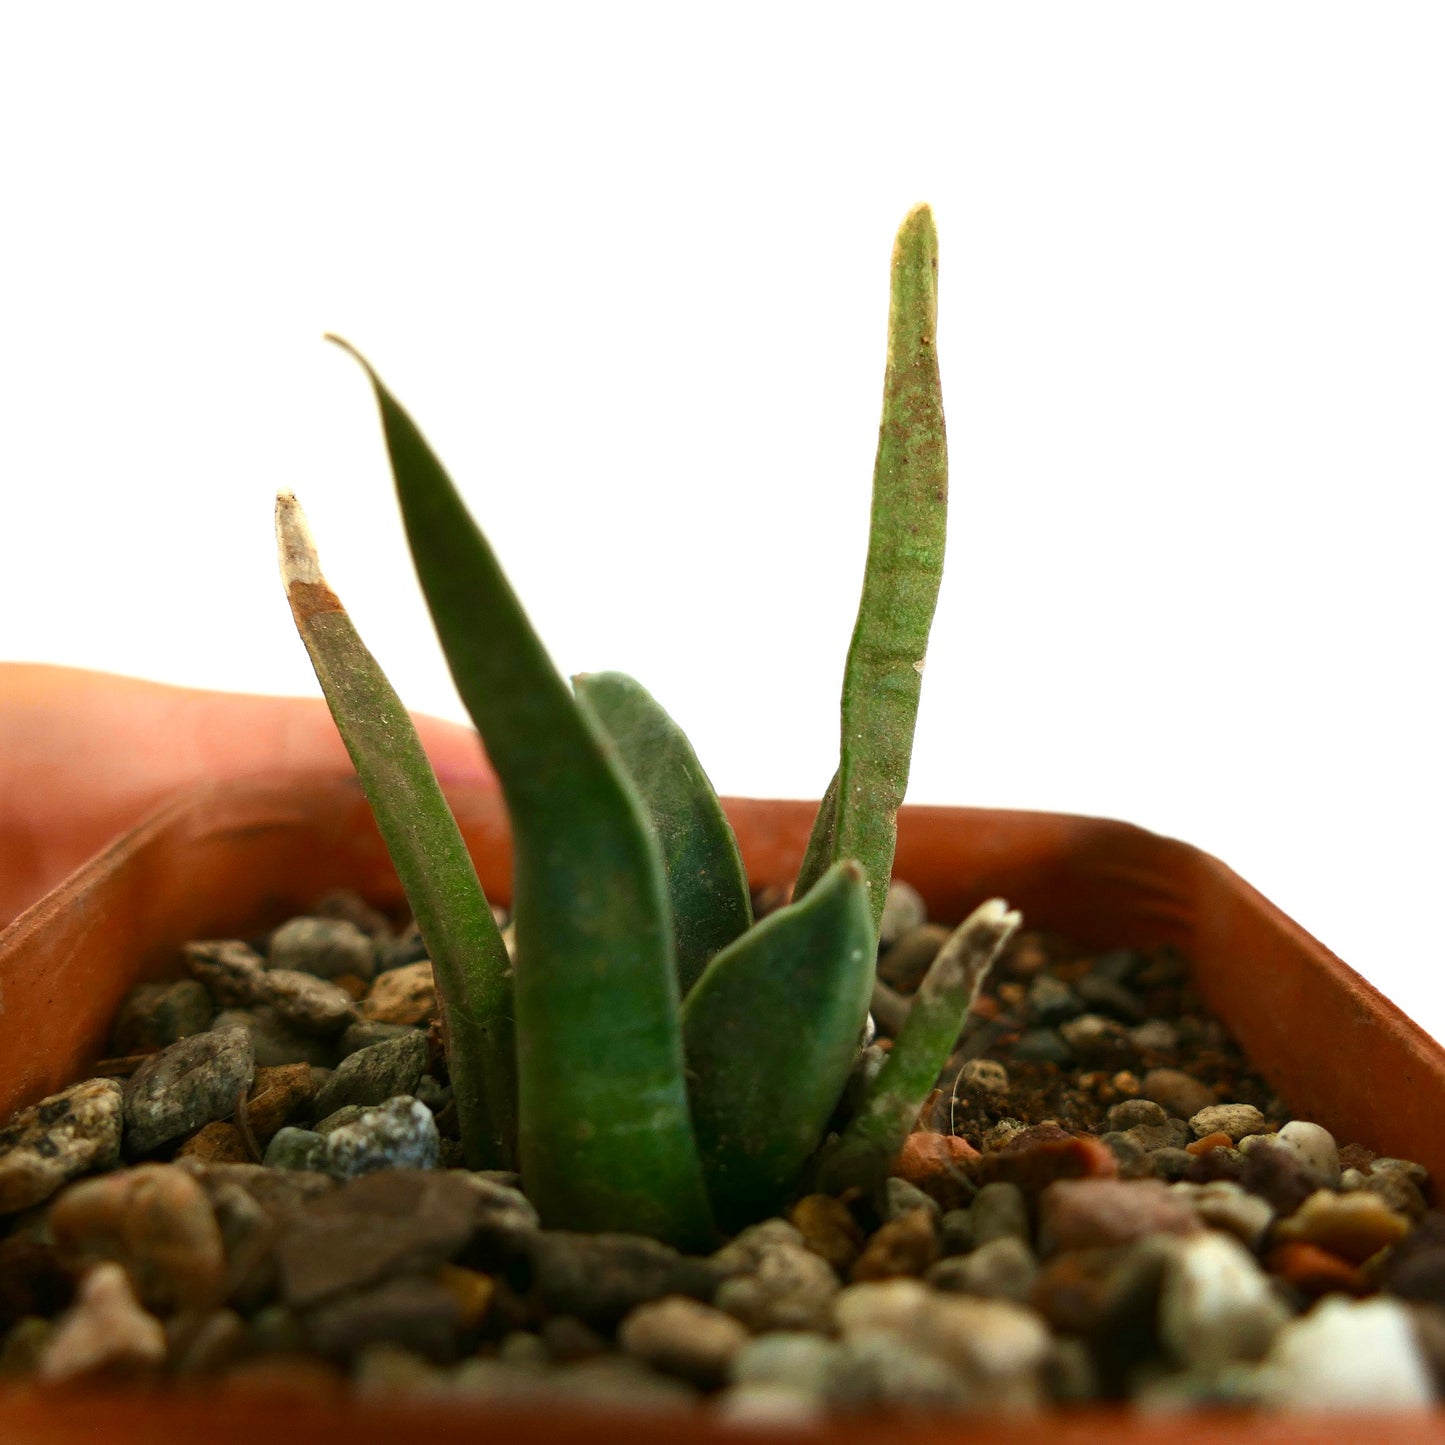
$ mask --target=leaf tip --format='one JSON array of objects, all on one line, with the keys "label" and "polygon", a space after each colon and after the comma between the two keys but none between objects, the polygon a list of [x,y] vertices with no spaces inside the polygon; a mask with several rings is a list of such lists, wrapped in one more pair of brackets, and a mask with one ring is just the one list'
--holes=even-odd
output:
[{"label": "leaf tip", "polygon": [[318,552],[304,512],[298,500],[289,489],[276,494],[275,523],[280,573],[295,618],[299,626],[318,613],[343,610],[339,600],[326,582],[320,568]]}]

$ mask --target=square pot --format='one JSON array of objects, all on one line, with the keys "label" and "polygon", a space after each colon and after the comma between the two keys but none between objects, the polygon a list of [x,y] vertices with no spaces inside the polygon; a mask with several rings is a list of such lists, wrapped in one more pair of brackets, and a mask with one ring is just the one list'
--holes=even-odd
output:
[{"label": "square pot", "polygon": [[[1058,930],[1087,947],[1175,945],[1189,958],[1204,998],[1292,1110],[1382,1154],[1415,1159],[1445,1179],[1445,1052],[1383,997],[1220,862],[1192,847],[1125,824],[1066,815],[915,806],[901,812],[895,872],[921,889],[935,918],[958,919],[986,897],[1001,896],[1023,912],[1028,927]],[[133,983],[173,973],[177,946],[197,937],[249,936],[298,912],[328,889],[349,885],[383,907],[401,903],[401,893],[356,781],[311,775],[195,790],[159,812],[87,864],[0,935],[0,1119],[83,1076],[102,1051],[115,1009]],[[1337,1440],[1343,1429],[1368,1440],[1445,1442],[1445,1416],[1436,1414],[1392,1418],[1213,1415],[1147,1419],[1112,1409],[1091,1409],[1011,1421],[967,1417],[832,1421],[825,1427],[740,1432],[695,1416],[516,1411],[405,1403],[302,1402],[231,1396],[222,1411],[193,1391],[166,1395],[44,1394],[0,1388],[0,1441],[7,1445],[144,1442],[199,1436],[210,1441],[305,1440],[471,1442],[482,1431],[518,1440],[659,1442],[680,1437],[889,1442],[895,1439],[1075,1445]],[[812,803],[729,800],[727,804],[754,885],[791,880],[813,819]],[[504,812],[495,789],[474,788],[449,793],[489,897],[506,902],[510,887],[510,848]]]}]

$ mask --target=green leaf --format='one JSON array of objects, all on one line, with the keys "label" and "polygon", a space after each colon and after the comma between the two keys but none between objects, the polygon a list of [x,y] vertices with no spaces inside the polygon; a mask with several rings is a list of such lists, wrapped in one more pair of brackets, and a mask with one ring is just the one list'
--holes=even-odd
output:
[{"label": "green leaf", "polygon": [[772,913],[713,959],[684,1004],[683,1021],[695,1126],[715,1213],[725,1228],[737,1228],[779,1209],[797,1182],[804,1165],[819,1145],[859,1048],[875,970],[874,932],[861,868],[845,861],[829,870],[805,900]]},{"label": "green leaf", "polygon": [[506,950],[460,833],[405,708],[322,574],[304,514],[293,496],[285,492],[277,498],[276,522],[281,568],[293,616],[329,706],[353,762],[425,942],[434,971],[465,1157],[470,1168],[512,1168],[517,1120],[517,1093],[510,965]]},{"label": "green leaf", "polygon": [[679,992],[685,997],[710,959],[752,925],[751,899],[741,855],[723,809],[684,732],[640,684],[622,673],[583,674],[573,679],[578,700],[615,747],[620,763],[641,799],[661,847],[674,934]]},{"label": "green leaf", "polygon": [[906,790],[923,665],[942,572],[947,504],[947,453],[940,383],[935,349],[937,242],[931,210],[919,205],[905,219],[894,246],[883,409],[875,467],[869,545],[860,605],[847,661],[842,695],[841,748],[834,809],[821,807],[794,896],[806,894],[829,864],[848,857],[865,867],[875,928],[881,918],[896,842],[896,815]]},{"label": "green leaf", "polygon": [[482,736],[506,797],[515,848],[516,1008],[519,1079],[519,1155],[526,1189],[549,1228],[646,1233],[684,1247],[703,1247],[714,1235],[687,1106],[672,938],[661,856],[638,799],[547,656],[480,531],[413,421],[359,356],[373,383],[413,559],[455,683]]},{"label": "green leaf", "polygon": [[820,1161],[816,1187],[826,1192],[837,1192],[852,1185],[870,1186],[885,1175],[907,1139],[956,1042],[966,1015],[994,959],[1021,922],[1020,915],[995,898],[981,905],[945,942],[919,987],[902,1030],[867,1093],[863,1105],[842,1136]]}]

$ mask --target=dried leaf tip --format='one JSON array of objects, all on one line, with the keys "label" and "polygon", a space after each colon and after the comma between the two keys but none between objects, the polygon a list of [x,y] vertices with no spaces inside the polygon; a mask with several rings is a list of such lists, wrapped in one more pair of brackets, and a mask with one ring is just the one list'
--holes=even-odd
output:
[{"label": "dried leaf tip", "polygon": [[343,610],[339,600],[327,584],[321,572],[316,546],[303,510],[292,492],[284,491],[277,494],[275,514],[279,569],[294,616],[299,626],[318,613]]}]

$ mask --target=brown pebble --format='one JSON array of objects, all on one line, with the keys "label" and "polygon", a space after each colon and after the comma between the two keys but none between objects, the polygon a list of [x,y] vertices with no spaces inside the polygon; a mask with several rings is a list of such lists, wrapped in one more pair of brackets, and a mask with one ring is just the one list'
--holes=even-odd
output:
[{"label": "brown pebble", "polygon": [[975,1191],[969,1172],[981,1155],[965,1140],[953,1135],[916,1130],[910,1135],[892,1167],[891,1173],[914,1185],[935,1200],[946,1210],[965,1206],[971,1199]]},{"label": "brown pebble", "polygon": [[864,1232],[851,1212],[839,1199],[830,1195],[814,1193],[799,1199],[789,1212],[788,1219],[799,1230],[807,1247],[826,1260],[844,1277],[861,1253],[864,1243]]},{"label": "brown pebble", "polygon": [[162,1325],[139,1306],[124,1270],[114,1262],[97,1264],[82,1277],[73,1306],[59,1319],[38,1360],[39,1379],[48,1383],[79,1380],[85,1377],[148,1374],[158,1369],[166,1357],[166,1338]]},{"label": "brown pebble", "polygon": [[254,1162],[240,1131],[235,1125],[224,1121],[215,1121],[204,1126],[183,1143],[176,1152],[176,1159],[186,1158],[207,1164]]},{"label": "brown pebble", "polygon": [[1229,1134],[1221,1131],[1210,1134],[1184,1145],[1186,1152],[1196,1157],[1206,1154],[1216,1148],[1233,1149],[1234,1141]]},{"label": "brown pebble", "polygon": [[247,1121],[254,1135],[262,1147],[283,1127],[312,1096],[312,1068],[306,1062],[258,1068],[247,1102]]},{"label": "brown pebble", "polygon": [[1339,1163],[1342,1171],[1353,1169],[1368,1173],[1373,1162],[1377,1156],[1374,1152],[1357,1143],[1349,1143],[1339,1147]]},{"label": "brown pebble", "polygon": [[1373,1287],[1363,1273],[1338,1255],[1310,1243],[1290,1242],[1279,1245],[1269,1252],[1265,1260],[1265,1269],[1312,1299],[1330,1292],[1342,1292],[1357,1296],[1373,1293]]},{"label": "brown pebble", "polygon": [[463,1329],[479,1328],[488,1313],[496,1292],[496,1282],[490,1275],[455,1265],[443,1265],[435,1277],[456,1299],[459,1311],[458,1322]]},{"label": "brown pebble", "polygon": [[938,1231],[932,1210],[920,1207],[906,1212],[882,1225],[869,1239],[849,1273],[854,1283],[908,1276],[920,1276],[939,1256]]},{"label": "brown pebble", "polygon": [[1118,1176],[1119,1162],[1112,1149],[1095,1136],[1069,1133],[1056,1124],[1042,1124],[1015,1132],[1002,1147],[983,1155],[973,1167],[975,1181],[980,1184],[991,1182],[1010,1182],[1018,1185],[1028,1199],[1035,1199],[1049,1184],[1066,1179],[1112,1179]]},{"label": "brown pebble", "polygon": [[429,961],[423,960],[379,974],[361,1005],[361,1011],[366,1020],[405,1025],[422,1025],[437,1016],[438,1008],[432,967]]},{"label": "brown pebble", "polygon": [[364,998],[371,989],[371,982],[367,979],[353,973],[347,973],[335,977],[331,981],[349,995],[352,1000],[358,1002]]},{"label": "brown pebble", "polygon": [[914,993],[952,930],[937,924],[924,924],[907,931],[880,957],[877,967],[878,977],[894,989],[906,994]]},{"label": "brown pebble", "polygon": [[1191,1075],[1180,1070],[1165,1068],[1147,1070],[1142,1083],[1143,1095],[1164,1107],[1172,1116],[1186,1120],[1193,1117],[1203,1109],[1215,1104],[1217,1100],[1212,1090]]},{"label": "brown pebble", "polygon": [[1378,1194],[1364,1190],[1342,1195],[1322,1188],[1310,1195],[1294,1213],[1275,1226],[1275,1239],[1281,1243],[1297,1242],[1315,1245],[1353,1264],[1360,1264],[1381,1249],[1399,1242],[1411,1232],[1410,1221],[1392,1210]]},{"label": "brown pebble", "polygon": [[1039,1199],[1039,1245],[1041,1254],[1128,1244],[1150,1235],[1181,1235],[1197,1233],[1202,1226],[1191,1204],[1157,1179],[1132,1180],[1062,1180],[1045,1189]]}]

